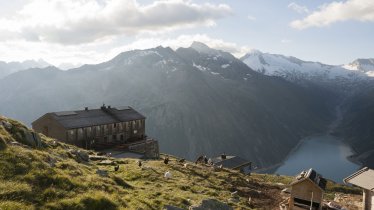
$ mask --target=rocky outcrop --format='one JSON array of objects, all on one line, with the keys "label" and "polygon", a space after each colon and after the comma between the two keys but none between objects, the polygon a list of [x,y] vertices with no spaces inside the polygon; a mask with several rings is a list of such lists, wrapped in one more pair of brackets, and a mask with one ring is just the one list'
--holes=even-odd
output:
[{"label": "rocky outcrop", "polygon": [[23,129],[20,130],[21,134],[22,135],[24,136],[23,140],[25,141],[21,142],[29,146],[38,148],[42,147],[42,142],[40,137],[39,134],[36,133],[23,128]]},{"label": "rocky outcrop", "polygon": [[39,134],[32,131],[28,129],[24,126],[17,125],[13,125],[12,123],[5,119],[0,119],[0,126],[2,126],[6,131],[8,133],[18,142],[24,145],[36,148],[39,148],[43,146],[42,141]]}]

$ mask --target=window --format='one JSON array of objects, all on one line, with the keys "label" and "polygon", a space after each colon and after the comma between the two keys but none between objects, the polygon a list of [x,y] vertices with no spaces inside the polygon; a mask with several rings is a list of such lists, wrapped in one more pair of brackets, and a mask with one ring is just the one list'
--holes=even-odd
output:
[{"label": "window", "polygon": [[116,128],[117,124],[115,124],[117,123],[113,124],[113,127]]},{"label": "window", "polygon": [[75,134],[75,130],[69,130],[68,133],[68,141],[75,141],[76,137]]},{"label": "window", "polygon": [[100,127],[101,126],[96,126],[96,136],[100,136],[100,129],[101,131]]},{"label": "window", "polygon": [[115,140],[117,140],[117,136],[116,135],[112,135],[112,139]]},{"label": "window", "polygon": [[107,125],[103,125],[104,136],[105,135],[107,135],[108,131],[108,126]]},{"label": "window", "polygon": [[140,128],[141,126],[141,121],[139,120],[137,120],[137,127]]},{"label": "window", "polygon": [[133,133],[136,134],[137,134],[137,130],[134,130]]},{"label": "window", "polygon": [[86,129],[85,127],[87,137],[91,137],[91,131],[92,131],[91,127],[87,127]]},{"label": "window", "polygon": [[84,129],[80,128],[76,131],[78,132],[78,140],[82,140],[84,136],[83,135],[83,130]]}]

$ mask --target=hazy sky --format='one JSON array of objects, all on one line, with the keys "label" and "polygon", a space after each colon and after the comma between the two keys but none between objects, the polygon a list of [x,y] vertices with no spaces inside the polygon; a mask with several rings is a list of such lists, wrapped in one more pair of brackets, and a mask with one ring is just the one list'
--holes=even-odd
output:
[{"label": "hazy sky", "polygon": [[251,49],[256,49],[265,52],[295,56],[305,60],[320,61],[329,64],[339,64],[348,63],[357,58],[365,58],[374,57],[374,0],[345,0],[341,1],[317,0],[165,0],[152,1],[143,0],[0,0],[0,61],[18,61],[41,58],[55,65],[63,63],[97,63],[110,59],[122,51],[149,48],[161,45],[176,48],[189,46],[193,40],[201,41],[210,46],[228,51],[239,57],[243,55]]}]

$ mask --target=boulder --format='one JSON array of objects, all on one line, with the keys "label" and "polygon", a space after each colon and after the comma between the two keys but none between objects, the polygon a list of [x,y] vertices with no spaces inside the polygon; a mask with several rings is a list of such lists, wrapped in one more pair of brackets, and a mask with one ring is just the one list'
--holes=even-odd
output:
[{"label": "boulder", "polygon": [[13,125],[10,123],[6,121],[1,120],[0,123],[0,125],[3,125],[5,129],[6,128],[8,130],[12,129]]},{"label": "boulder", "polygon": [[97,174],[102,177],[108,177],[108,171],[106,170],[102,170],[98,169],[96,172],[96,174]]},{"label": "boulder", "polygon": [[109,158],[105,156],[93,155],[89,155],[89,159],[93,161],[100,160],[105,160]]},{"label": "boulder", "polygon": [[201,204],[197,206],[192,206],[188,209],[191,210],[233,210],[233,208],[227,204],[225,203],[223,203],[214,199],[205,199],[207,200],[203,200]]},{"label": "boulder", "polygon": [[24,128],[22,128],[18,131],[21,133],[22,138],[20,139],[20,143],[22,143],[29,146],[33,147],[37,147],[38,148],[42,147],[42,142],[40,137],[39,134],[36,133],[28,130]]},{"label": "boulder", "polygon": [[77,150],[76,155],[77,157],[86,162],[90,161],[89,160],[89,156],[88,152],[87,152],[83,150]]},{"label": "boulder", "polygon": [[114,161],[108,160],[103,160],[99,162],[98,165],[117,165]]}]

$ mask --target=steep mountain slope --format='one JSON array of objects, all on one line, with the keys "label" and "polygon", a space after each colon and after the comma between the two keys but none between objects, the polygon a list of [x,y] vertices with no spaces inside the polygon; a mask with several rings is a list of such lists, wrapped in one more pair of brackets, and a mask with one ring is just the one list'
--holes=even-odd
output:
[{"label": "steep mountain slope", "polygon": [[[171,157],[167,165],[161,160],[142,160],[142,167],[138,167],[137,159],[127,158],[113,158],[105,156],[99,156],[93,151],[88,151],[50,139],[42,135],[38,138],[40,142],[39,146],[31,146],[23,135],[32,132],[16,121],[0,116],[0,209],[72,209],[76,210],[129,209],[162,209],[167,205],[187,209],[191,206],[199,206],[202,201],[213,200],[229,208],[242,209],[276,209],[282,200],[280,192],[293,178],[282,176],[253,174],[249,176],[234,171],[188,162],[186,167],[178,162],[179,158]],[[336,192],[344,192],[345,197],[358,196],[347,193],[362,193],[359,189],[339,185],[328,182],[326,195],[327,199],[333,199]],[[164,174],[167,170],[171,173],[172,177],[168,179],[164,178]],[[114,171],[114,166],[119,166],[118,170]],[[231,194],[236,191],[235,197]]]},{"label": "steep mountain slope", "polygon": [[374,97],[374,84],[369,88],[363,90],[352,97],[348,102],[344,104],[343,108],[346,114],[344,116],[340,125],[337,129],[336,134],[344,137],[347,142],[353,147],[357,154],[355,158],[360,161],[365,165],[369,167],[374,167]]},{"label": "steep mountain slope", "polygon": [[348,65],[340,66],[334,66],[326,65],[316,62],[309,62],[303,61],[294,57],[265,53],[255,50],[241,58],[248,66],[261,73],[267,75],[279,76],[297,84],[301,84],[304,86],[311,83],[320,87],[323,89],[333,91],[337,94],[337,104],[336,108],[337,119],[331,126],[329,130],[337,135],[341,136],[343,140],[350,144],[356,151],[356,159],[368,166],[374,167],[374,141],[372,141],[374,128],[374,117],[373,113],[374,107],[374,101],[372,97],[374,94],[373,80],[374,64],[374,59],[358,59]]},{"label": "steep mountain slope", "polygon": [[146,127],[148,135],[159,139],[162,151],[191,159],[202,154],[212,156],[224,152],[241,156],[251,160],[260,165],[269,165],[280,161],[301,138],[307,135],[324,131],[332,117],[331,111],[333,102],[333,94],[316,86],[302,87],[288,82],[281,78],[265,76],[254,71],[228,53],[211,49],[198,42],[191,47],[174,51],[169,48],[158,47],[153,49],[124,52],[107,62],[96,65],[86,65],[70,71],[61,71],[55,68],[36,69],[15,73],[0,81],[0,113],[30,123],[46,112],[76,109],[81,109],[86,106],[97,107],[103,103],[114,106],[131,105],[147,116]]},{"label": "steep mountain slope", "polygon": [[21,62],[6,62],[0,61],[0,79],[6,76],[18,71],[27,69],[32,68],[43,68],[48,66],[52,66],[50,64],[41,59],[40,59],[36,61],[34,60],[29,60]]}]

